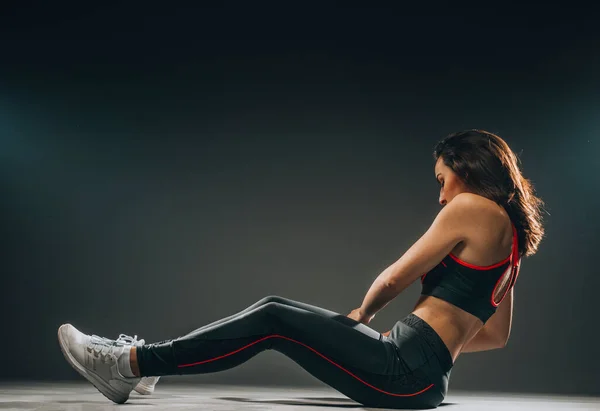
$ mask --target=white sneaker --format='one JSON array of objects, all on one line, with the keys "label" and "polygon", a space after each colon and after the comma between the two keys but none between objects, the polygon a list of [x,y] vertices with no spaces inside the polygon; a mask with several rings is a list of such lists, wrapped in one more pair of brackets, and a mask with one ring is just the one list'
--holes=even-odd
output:
[{"label": "white sneaker", "polygon": [[[136,386],[134,390],[140,394],[145,395],[150,395],[154,392],[155,386],[161,376],[153,376],[151,377],[142,377],[140,381]],[[137,334],[133,337],[124,334],[120,334],[116,341],[121,341],[128,344],[133,345],[140,346],[144,345],[145,339],[137,340]]]},{"label": "white sneaker", "polygon": [[154,376],[152,377],[142,377],[140,381],[134,389],[137,393],[144,395],[150,395],[154,392],[155,386],[161,376]]},{"label": "white sneaker", "polygon": [[140,380],[139,376],[130,378],[124,376],[119,372],[117,359],[127,350],[131,349],[131,345],[120,341],[116,341],[94,335],[83,334],[70,324],[62,324],[58,330],[58,336],[60,347],[66,359],[74,369],[90,382],[105,396],[116,403],[121,404],[126,402],[130,393]]}]

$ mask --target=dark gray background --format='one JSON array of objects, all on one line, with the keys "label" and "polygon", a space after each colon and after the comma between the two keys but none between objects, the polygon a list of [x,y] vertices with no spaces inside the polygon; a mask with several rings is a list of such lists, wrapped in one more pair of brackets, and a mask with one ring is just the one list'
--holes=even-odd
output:
[{"label": "dark gray background", "polygon": [[[240,310],[264,296],[276,294],[346,313],[359,306],[376,275],[398,258],[425,232],[440,209],[431,153],[435,142],[450,132],[478,127],[500,134],[521,158],[523,172],[546,202],[545,237],[536,256],[525,259],[516,289],[513,331],[506,349],[461,355],[452,373],[451,389],[600,394],[596,295],[600,282],[593,254],[598,248],[599,162],[598,80],[600,39],[592,13],[544,7],[458,9],[429,3],[423,10],[402,8],[328,8],[301,3],[297,9],[269,6],[261,10],[231,5],[221,9],[183,8],[124,2],[65,9],[21,3],[3,8],[1,20],[0,147],[3,250],[2,267],[2,379],[80,379],[62,357],[55,334],[59,325],[68,321],[85,332],[116,338],[119,333],[136,334],[149,342],[174,337]],[[291,361],[276,352],[265,352],[236,369],[217,374],[171,378],[178,380],[273,384],[322,384]],[[370,325],[383,332],[411,311],[420,291],[415,283],[379,313]]]}]

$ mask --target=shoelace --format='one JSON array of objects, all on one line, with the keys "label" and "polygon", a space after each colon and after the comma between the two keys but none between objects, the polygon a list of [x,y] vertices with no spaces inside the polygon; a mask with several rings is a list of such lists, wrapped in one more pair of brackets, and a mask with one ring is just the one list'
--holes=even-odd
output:
[{"label": "shoelace", "polygon": [[125,344],[116,342],[116,341],[94,335],[92,335],[88,343],[86,348],[88,352],[93,354],[97,358],[98,358],[104,363],[106,363],[108,358],[115,360],[117,359],[116,350],[120,350]]},{"label": "shoelace", "polygon": [[118,342],[121,341],[127,343],[127,344],[136,345],[136,343],[140,343],[144,344],[146,342],[142,339],[138,341],[137,338],[137,334],[133,337],[129,336],[125,334],[120,334],[116,341]]},{"label": "shoelace", "polygon": [[[128,345],[135,345],[136,341],[138,343],[137,336],[132,337],[125,334],[120,334],[116,341],[96,335],[92,335],[86,348],[88,352],[93,354],[97,358],[99,358],[104,364],[109,357],[114,360],[117,360],[116,350],[122,351],[121,347],[124,347]],[[139,341],[144,343],[144,339]]]}]

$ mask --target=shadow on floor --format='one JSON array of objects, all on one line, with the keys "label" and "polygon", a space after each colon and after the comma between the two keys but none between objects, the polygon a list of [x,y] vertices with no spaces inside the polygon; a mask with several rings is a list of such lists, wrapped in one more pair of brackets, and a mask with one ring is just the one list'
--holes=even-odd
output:
[{"label": "shadow on floor", "polygon": [[[366,409],[370,409],[373,407],[366,407],[348,398],[328,397],[306,397],[287,400],[283,399],[269,400],[260,400],[242,397],[215,397],[215,399],[240,402],[274,404],[285,405],[297,405],[327,407],[349,408]],[[454,405],[456,404],[446,402],[439,405],[440,406]]]}]

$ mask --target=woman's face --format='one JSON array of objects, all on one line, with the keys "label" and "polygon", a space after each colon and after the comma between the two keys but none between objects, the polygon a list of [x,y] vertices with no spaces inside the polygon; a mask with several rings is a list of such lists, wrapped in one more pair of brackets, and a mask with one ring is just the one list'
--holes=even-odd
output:
[{"label": "woman's face", "polygon": [[447,204],[458,194],[464,192],[468,192],[467,186],[462,182],[457,174],[443,163],[443,158],[439,157],[435,165],[434,171],[440,188],[439,203],[443,206]]}]

